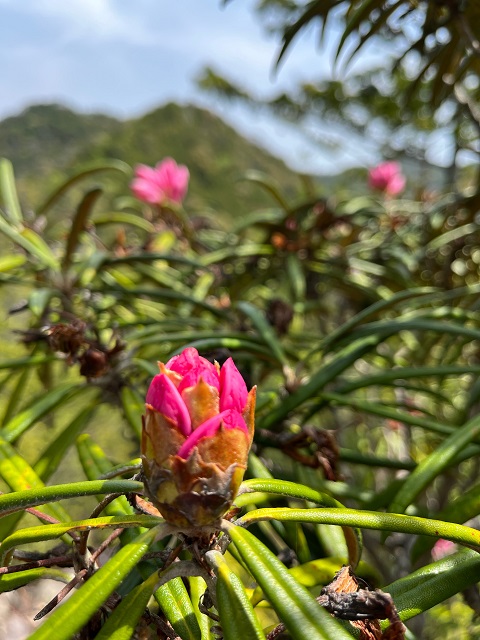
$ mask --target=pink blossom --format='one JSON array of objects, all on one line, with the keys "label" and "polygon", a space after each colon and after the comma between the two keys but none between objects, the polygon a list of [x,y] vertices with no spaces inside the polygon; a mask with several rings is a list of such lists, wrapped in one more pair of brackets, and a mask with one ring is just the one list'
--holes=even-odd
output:
[{"label": "pink blossom", "polygon": [[456,550],[456,546],[453,542],[443,539],[439,539],[435,544],[432,549],[431,553],[433,560],[437,561],[451,554]]},{"label": "pink blossom", "polygon": [[149,203],[162,205],[169,202],[182,203],[187,191],[189,178],[189,172],[187,167],[183,165],[179,165],[171,158],[165,158],[153,168],[142,164],[136,166],[134,174],[135,176],[130,186],[133,193],[138,199]]},{"label": "pink blossom", "polygon": [[159,413],[186,439],[176,454],[186,460],[195,447],[202,438],[213,438],[221,428],[243,430],[248,440],[249,432],[243,413],[247,410],[249,396],[245,382],[230,357],[221,368],[200,356],[195,348],[187,348],[179,355],[172,358],[164,365],[160,365],[160,373],[153,378],[146,396],[147,406]]},{"label": "pink blossom", "polygon": [[389,196],[396,196],[404,190],[406,183],[406,179],[401,170],[399,163],[392,161],[382,163],[375,167],[369,170],[368,177],[368,182],[370,187]]}]

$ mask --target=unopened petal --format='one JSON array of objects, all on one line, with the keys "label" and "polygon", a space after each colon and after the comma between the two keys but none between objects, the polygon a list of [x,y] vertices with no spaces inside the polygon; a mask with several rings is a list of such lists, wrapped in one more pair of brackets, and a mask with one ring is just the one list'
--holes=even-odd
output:
[{"label": "unopened petal", "polygon": [[242,413],[247,403],[248,395],[247,388],[242,376],[235,365],[232,358],[228,358],[223,365],[220,372],[220,411],[231,409]]},{"label": "unopened petal", "polygon": [[182,399],[180,394],[172,381],[165,374],[158,374],[153,380],[147,393],[146,402],[177,426],[179,430],[183,435],[188,436],[191,431],[191,420],[187,409]]},{"label": "unopened petal", "polygon": [[195,429],[183,444],[179,450],[177,455],[182,458],[187,459],[194,448],[202,438],[213,438],[222,425],[226,428],[230,429],[237,428],[243,431],[248,437],[248,429],[242,415],[235,411],[227,410],[214,416]]}]

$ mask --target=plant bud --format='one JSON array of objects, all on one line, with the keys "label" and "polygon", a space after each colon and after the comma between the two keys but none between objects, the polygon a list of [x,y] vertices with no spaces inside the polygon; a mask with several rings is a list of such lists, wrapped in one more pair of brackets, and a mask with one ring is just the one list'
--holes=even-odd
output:
[{"label": "plant bud", "polygon": [[165,364],[159,363],[160,373],[153,378],[147,394],[142,436],[142,457],[146,489],[149,497],[168,522],[178,527],[190,529],[212,524],[226,512],[233,502],[243,477],[254,432],[255,388],[248,392],[244,380],[230,357],[221,368],[200,356],[195,348],[188,348]]}]

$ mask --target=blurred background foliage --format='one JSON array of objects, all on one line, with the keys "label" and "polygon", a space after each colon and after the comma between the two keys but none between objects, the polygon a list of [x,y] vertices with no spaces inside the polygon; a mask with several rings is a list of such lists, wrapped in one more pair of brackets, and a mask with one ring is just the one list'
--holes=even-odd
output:
[{"label": "blurred background foliage", "polygon": [[[211,114],[196,108],[170,105],[123,124],[104,116],[81,116],[59,106],[38,106],[0,124],[0,192],[0,294],[5,315],[0,334],[1,491],[9,492],[86,477],[93,481],[112,466],[137,457],[145,391],[159,360],[164,362],[188,344],[220,362],[232,354],[249,385],[258,384],[257,428],[249,475],[301,483],[329,495],[356,511],[392,512],[478,526],[479,500],[480,245],[478,164],[480,120],[478,112],[480,11],[475,0],[418,2],[368,0],[295,2],[288,0],[262,0],[258,13],[279,36],[280,60],[308,26],[317,25],[326,38],[330,19],[343,26],[337,50],[341,66],[377,36],[391,44],[391,66],[352,74],[345,81],[322,81],[267,100],[254,96],[207,68],[199,82],[225,99],[239,99],[294,120],[336,122],[364,137],[377,136],[386,157],[401,159],[409,181],[403,198],[369,191],[364,170],[358,169],[332,180],[293,175],[281,162],[252,146]],[[315,562],[326,571],[311,586],[316,596],[348,556],[345,540],[333,525],[285,522],[253,524],[254,534],[292,568]],[[434,538],[371,530],[365,531],[361,570],[372,587],[383,587],[430,566]],[[446,571],[433,599],[415,613],[446,602],[407,623],[414,638],[480,638],[475,616],[480,610],[475,578],[459,586]],[[189,166],[192,181],[185,207],[145,206],[128,192],[134,163],[152,164],[166,154]],[[443,172],[424,173],[429,134],[441,130],[452,149],[450,166]],[[13,514],[0,520],[0,538],[34,522],[35,516]],[[97,501],[78,497],[59,518],[87,518]],[[261,493],[257,504],[296,507],[294,499],[283,497],[283,503]],[[263,612],[266,627],[277,619],[271,609]],[[398,610],[405,619],[415,614],[405,605]],[[255,584],[238,570],[248,589]]]}]

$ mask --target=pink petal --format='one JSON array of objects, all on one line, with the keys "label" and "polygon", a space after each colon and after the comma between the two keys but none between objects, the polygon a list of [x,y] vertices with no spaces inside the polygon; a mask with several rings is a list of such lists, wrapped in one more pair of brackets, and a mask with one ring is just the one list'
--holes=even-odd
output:
[{"label": "pink petal", "polygon": [[186,388],[195,386],[199,382],[200,378],[206,383],[211,386],[219,390],[219,376],[216,370],[212,370],[200,365],[190,370],[183,378],[178,386],[178,390],[180,393]]},{"label": "pink petal", "polygon": [[[192,347],[188,347],[180,354],[170,359],[164,367],[175,372],[182,376],[193,373],[191,380],[196,376],[196,380],[190,385],[182,385],[182,389],[186,386],[194,386],[200,377],[203,377],[204,381],[218,388],[218,373],[214,364],[199,355],[197,350]],[[217,383],[214,385],[214,379],[216,379]]]},{"label": "pink petal", "polygon": [[195,365],[200,357],[197,350],[193,347],[189,347],[184,349],[181,354],[174,356],[166,363],[165,367],[170,370],[174,371],[180,375],[184,375],[189,372],[191,368]]},{"label": "pink petal", "polygon": [[247,403],[248,395],[247,387],[243,378],[234,363],[232,358],[228,358],[223,365],[220,372],[220,411],[231,409],[242,413]]},{"label": "pink petal", "polygon": [[135,197],[145,202],[152,203],[152,204],[161,202],[165,198],[163,191],[156,185],[150,182],[140,178],[132,180],[130,187]]},{"label": "pink petal", "polygon": [[194,448],[202,438],[211,438],[217,433],[221,425],[228,429],[238,428],[244,431],[248,437],[248,429],[242,416],[238,412],[228,410],[220,413],[214,416],[195,429],[179,449],[177,455],[183,459],[187,459]]},{"label": "pink petal", "polygon": [[184,436],[188,436],[191,432],[191,419],[185,404],[182,399],[180,394],[172,381],[164,374],[158,374],[153,379],[146,396],[146,402],[172,422],[177,426],[179,430]]},{"label": "pink petal", "polygon": [[155,178],[155,169],[146,165],[142,164],[137,164],[134,170],[134,174],[136,178],[140,178],[149,181],[153,181]]}]

